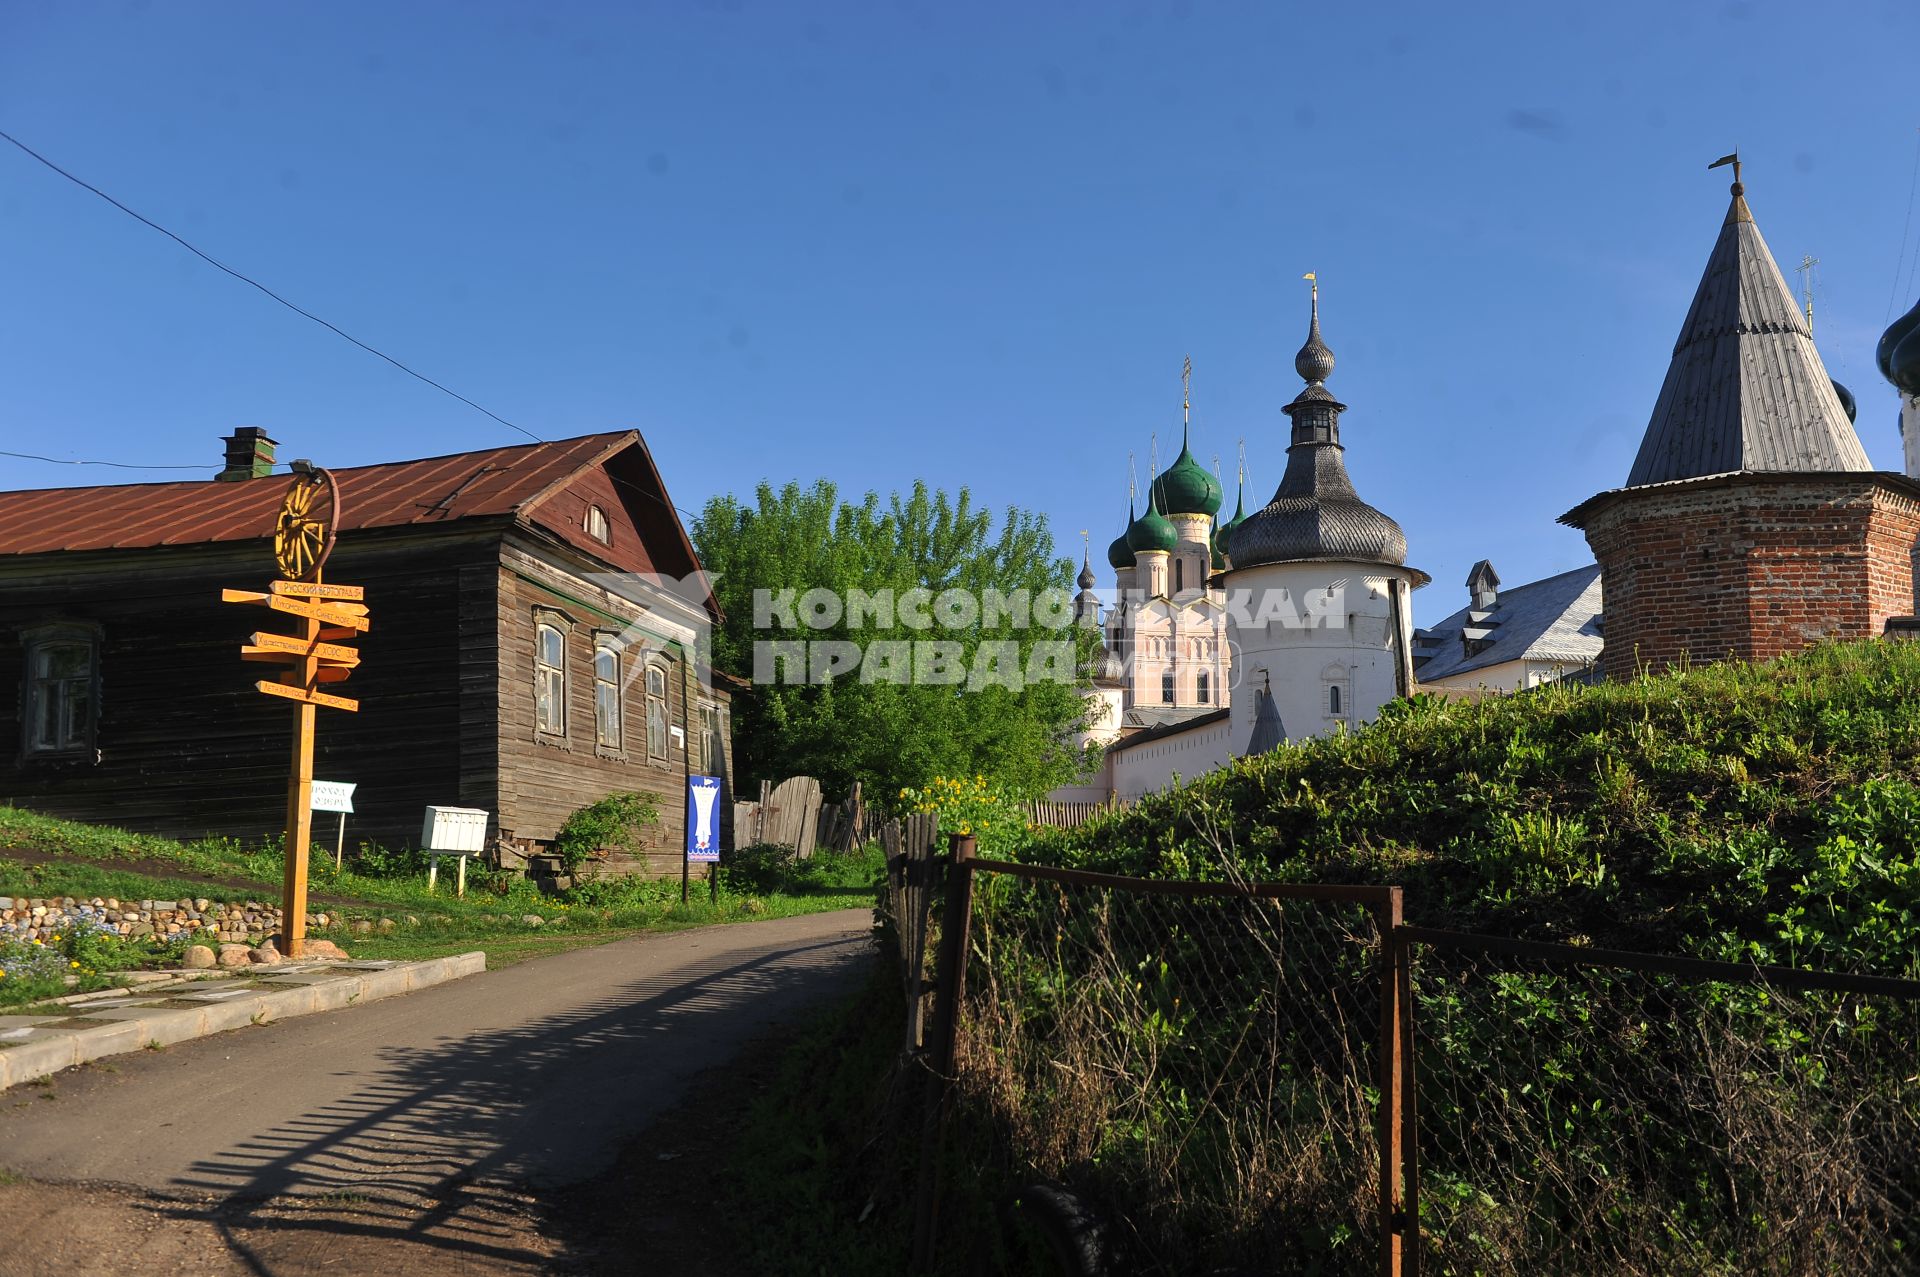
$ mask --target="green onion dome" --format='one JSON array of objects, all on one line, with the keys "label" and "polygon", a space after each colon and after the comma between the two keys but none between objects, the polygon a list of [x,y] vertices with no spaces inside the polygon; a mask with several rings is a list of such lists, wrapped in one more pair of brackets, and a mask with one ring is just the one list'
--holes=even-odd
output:
[{"label": "green onion dome", "polygon": [[1158,500],[1160,510],[1168,514],[1193,514],[1216,515],[1222,503],[1223,493],[1219,480],[1198,463],[1191,453],[1183,433],[1183,448],[1175,462],[1153,482],[1151,492]]},{"label": "green onion dome", "polygon": [[1129,547],[1129,534],[1135,520],[1133,507],[1130,502],[1127,529],[1109,545],[1108,560],[1111,567],[1117,571],[1136,567],[1133,550]]},{"label": "green onion dome", "polygon": [[1216,525],[1212,541],[1213,554],[1216,567],[1225,567],[1223,560],[1226,556],[1231,534],[1246,518],[1244,510],[1244,482],[1242,482],[1237,493],[1236,508],[1232,517]]},{"label": "green onion dome", "polygon": [[1135,553],[1173,550],[1178,543],[1178,534],[1172,523],[1161,514],[1158,502],[1158,480],[1150,488],[1149,510],[1130,525],[1126,538],[1127,546]]}]

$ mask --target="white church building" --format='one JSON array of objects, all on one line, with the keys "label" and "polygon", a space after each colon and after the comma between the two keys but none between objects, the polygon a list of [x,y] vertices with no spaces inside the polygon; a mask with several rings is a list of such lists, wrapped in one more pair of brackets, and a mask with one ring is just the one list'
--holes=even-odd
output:
[{"label": "white church building", "polygon": [[1050,795],[1059,801],[1127,801],[1283,742],[1356,727],[1414,686],[1410,591],[1428,583],[1428,575],[1406,564],[1406,541],[1399,524],[1358,497],[1345,466],[1338,419],[1345,408],[1326,388],[1335,360],[1320,334],[1315,287],[1308,339],[1294,360],[1305,386],[1284,409],[1292,423],[1286,471],[1267,504],[1214,526],[1223,496],[1220,482],[1193,459],[1189,446],[1150,486],[1147,512],[1129,511],[1129,526],[1108,550],[1117,585],[1115,604],[1102,619],[1090,562],[1079,575],[1081,622],[1101,626],[1101,650],[1094,672],[1089,723],[1080,740],[1104,747],[1096,772]]}]

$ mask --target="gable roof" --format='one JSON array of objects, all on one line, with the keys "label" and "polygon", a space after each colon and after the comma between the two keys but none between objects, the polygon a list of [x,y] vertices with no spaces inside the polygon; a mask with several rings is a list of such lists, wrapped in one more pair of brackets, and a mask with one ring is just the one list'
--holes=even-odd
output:
[{"label": "gable roof", "polygon": [[[1476,613],[1468,606],[1416,634],[1416,643],[1432,654],[1416,665],[1416,680],[1429,683],[1518,659],[1552,661],[1581,666],[1599,660],[1602,644],[1601,625],[1603,598],[1600,566],[1592,564],[1551,577],[1498,591],[1492,610]],[[1462,632],[1476,616],[1487,618],[1488,644],[1469,656],[1462,641]]]},{"label": "gable roof", "polygon": [[1631,487],[1730,472],[1809,472],[1864,471],[1872,468],[1815,347],[1811,333],[1749,210],[1737,180],[1732,202],[1675,345],[1670,366],[1626,484]]},{"label": "gable roof", "polygon": [[[0,555],[150,547],[258,539],[268,536],[289,480],[283,475],[227,482],[204,480],[0,492]],[[638,441],[637,432],[628,431],[335,470],[343,493],[341,531],[448,522],[473,516],[521,514],[586,468]]]}]

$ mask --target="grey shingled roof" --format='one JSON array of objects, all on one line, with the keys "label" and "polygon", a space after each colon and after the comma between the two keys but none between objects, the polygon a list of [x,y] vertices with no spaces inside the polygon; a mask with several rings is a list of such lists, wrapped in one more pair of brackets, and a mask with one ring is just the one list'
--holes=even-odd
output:
[{"label": "grey shingled roof", "polygon": [[1213,709],[1199,708],[1174,710],[1170,707],[1160,711],[1136,709],[1127,713],[1126,725],[1133,726],[1151,717],[1151,724],[1144,729],[1122,737],[1105,749],[1109,755],[1143,745],[1158,742],[1186,731],[1212,725],[1227,719],[1230,713],[1229,707]]},{"label": "grey shingled roof", "polygon": [[1418,633],[1417,641],[1434,654],[1415,665],[1416,680],[1431,682],[1519,659],[1554,661],[1575,667],[1599,660],[1601,648],[1602,583],[1600,566],[1594,564],[1499,592],[1492,610],[1491,645],[1469,656],[1461,641],[1461,631],[1469,622],[1469,607]]},{"label": "grey shingled roof", "polygon": [[1729,472],[1864,471],[1872,468],[1816,349],[1807,325],[1738,189],[1675,345],[1672,360],[1627,484],[1631,487]]}]

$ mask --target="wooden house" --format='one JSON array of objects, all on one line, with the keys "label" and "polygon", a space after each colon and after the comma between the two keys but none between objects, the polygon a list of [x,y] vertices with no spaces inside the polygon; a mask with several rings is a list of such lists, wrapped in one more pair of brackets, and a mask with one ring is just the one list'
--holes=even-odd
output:
[{"label": "wooden house", "polygon": [[[358,784],[348,837],[399,846],[417,842],[426,804],[472,806],[494,813],[490,834],[510,864],[552,839],[570,812],[613,791],[657,794],[662,816],[643,853],[653,870],[677,869],[684,844],[686,776],[717,773],[730,785],[729,696],[704,673],[701,642],[717,613],[695,554],[642,438],[631,431],[339,470],[341,530],[325,579],[364,586],[373,626],[358,642],[363,664],[337,691],[360,699],[358,714],[321,710],[314,775]],[[261,589],[275,575],[269,537],[288,478],[274,472],[274,442],[252,427],[228,439],[228,466],[210,481],[0,492],[0,799],[59,815],[179,837],[269,835],[283,824],[292,711],[253,689],[265,667],[242,663],[240,646],[283,616],[221,602],[222,587]]]}]

